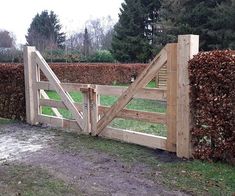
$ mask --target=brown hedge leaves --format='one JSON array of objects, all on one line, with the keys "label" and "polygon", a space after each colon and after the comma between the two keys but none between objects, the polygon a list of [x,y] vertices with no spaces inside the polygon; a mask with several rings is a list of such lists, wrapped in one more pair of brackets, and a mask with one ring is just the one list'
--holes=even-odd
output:
[{"label": "brown hedge leaves", "polygon": [[131,82],[131,77],[139,75],[146,66],[146,64],[127,64],[99,63],[95,63],[65,64],[60,63],[60,64],[56,63],[58,64],[52,64],[50,65],[53,70],[59,79],[64,82],[84,83],[93,84],[103,84],[105,85],[119,83],[126,84]]},{"label": "brown hedge leaves", "polygon": [[[50,65],[54,71],[61,81],[65,82],[80,83],[106,84],[123,83],[130,83],[131,77],[139,74],[146,66],[145,64],[110,64],[100,63],[98,64],[54,64]],[[26,116],[25,101],[24,72],[22,64],[0,63],[0,117],[21,120],[25,120]]]},{"label": "brown hedge leaves", "polygon": [[0,64],[0,117],[8,118],[13,119],[24,120],[26,115],[25,104],[25,95],[24,78],[24,74],[23,65],[17,64]]},{"label": "brown hedge leaves", "polygon": [[193,118],[192,138],[194,147],[194,154],[195,158],[211,160],[224,160],[230,162],[235,162],[235,57],[233,51],[216,51],[200,53],[193,58],[190,62],[189,68],[191,91],[191,111]]}]

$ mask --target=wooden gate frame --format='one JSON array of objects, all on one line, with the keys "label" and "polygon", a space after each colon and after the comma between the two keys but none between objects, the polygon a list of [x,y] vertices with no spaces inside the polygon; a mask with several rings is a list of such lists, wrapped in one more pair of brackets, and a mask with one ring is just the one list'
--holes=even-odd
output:
[{"label": "wooden gate frame", "polygon": [[[34,47],[24,47],[24,54],[25,88],[26,102],[26,118],[28,123],[34,125],[38,123],[48,123],[53,125],[55,123],[62,127],[75,128],[84,133],[89,133],[93,135],[99,135],[110,138],[138,144],[154,148],[158,148],[173,152],[176,152],[177,156],[187,158],[191,157],[192,151],[190,133],[191,124],[189,92],[188,62],[194,55],[198,53],[199,43],[199,36],[195,35],[180,35],[178,38],[178,43],[167,44],[161,51],[131,85],[127,88],[113,105],[109,108],[99,107],[99,95],[100,87],[96,85],[92,85],[70,84],[78,87],[85,97],[83,105],[83,113],[79,112],[78,106],[73,101],[69,94],[65,89],[66,85],[69,87],[69,84],[63,84],[60,81],[40,54]],[[159,122],[166,121],[167,129],[167,138],[141,133],[130,131],[126,131],[107,127],[110,122],[122,112],[125,111],[124,107],[131,101],[133,97],[149,83],[157,74],[161,67],[167,64],[167,110],[166,115],[156,113],[155,116]],[[51,118],[40,115],[42,101],[40,97],[48,98],[44,90],[48,90],[53,88],[60,95],[62,102],[54,103],[55,108],[51,108],[57,117]],[[76,121],[68,121],[62,118],[56,107],[60,107],[67,108],[72,114]],[[40,80],[40,69],[49,80],[49,84],[43,84]],[[101,108],[104,112],[100,119],[99,112]],[[44,100],[43,103],[49,104],[51,100]]]}]

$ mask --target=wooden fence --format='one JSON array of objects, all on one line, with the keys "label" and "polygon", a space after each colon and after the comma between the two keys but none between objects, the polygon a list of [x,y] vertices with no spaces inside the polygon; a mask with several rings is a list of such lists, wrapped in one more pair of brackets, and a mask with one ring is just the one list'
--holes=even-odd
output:
[{"label": "wooden fence", "polygon": [[[190,123],[191,124],[189,101],[188,61],[198,52],[199,42],[199,37],[195,35],[180,35],[178,39],[178,43],[167,44],[148,66],[129,87],[117,87],[113,86],[69,83],[61,83],[57,77],[40,54],[34,47],[24,47],[24,57],[26,96],[26,106],[27,122],[33,125],[39,123],[44,123],[63,128],[75,130],[80,133],[103,136],[109,138],[137,144],[153,148],[161,149],[177,153],[177,156],[189,158],[191,154]],[[156,136],[139,132],[113,128],[108,126],[114,118],[120,118],[136,120],[153,123],[165,124],[167,128],[167,137]],[[165,114],[154,112],[141,111],[126,109],[125,106],[134,98],[164,101],[167,103],[167,110]],[[165,82],[166,87],[162,86],[158,88],[146,88],[146,85],[158,75],[159,71],[163,67],[167,79]],[[118,96],[118,100],[110,107],[100,105],[100,95]],[[75,103],[68,92],[81,92],[83,96],[83,103]],[[74,120],[64,119],[57,108],[64,108],[69,110],[73,116]],[[50,100],[46,92],[49,90],[56,91],[60,97],[62,101]],[[42,114],[42,106],[51,106],[54,116],[49,116]],[[40,72],[44,72],[43,73],[49,81],[40,81]]]}]

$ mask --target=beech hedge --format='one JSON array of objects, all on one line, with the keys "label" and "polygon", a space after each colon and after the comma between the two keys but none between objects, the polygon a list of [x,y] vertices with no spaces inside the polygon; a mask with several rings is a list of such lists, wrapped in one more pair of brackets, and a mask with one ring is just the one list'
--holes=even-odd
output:
[{"label": "beech hedge", "polygon": [[50,64],[50,65],[52,69],[56,74],[59,79],[64,82],[84,83],[93,84],[98,84],[111,85],[117,83],[122,84],[126,84],[131,82],[131,77],[135,77],[141,73],[143,69],[148,65],[144,64],[125,64],[103,63],[82,63],[78,64],[74,63],[70,64],[60,63],[56,63],[58,64]]},{"label": "beech hedge", "polygon": [[0,64],[0,117],[12,119],[24,120],[26,115],[25,106],[25,91],[24,76],[24,72],[23,65],[21,64],[12,64],[6,63],[8,64]]},{"label": "beech hedge", "polygon": [[[130,83],[131,77],[135,77],[147,66],[144,64],[107,64],[101,63],[97,64],[64,64],[61,63],[57,64],[50,64],[51,67],[58,77],[62,82],[80,83],[99,84],[103,84],[126,83]],[[6,63],[0,63],[0,117],[12,119],[25,120],[26,117],[25,102],[24,70],[22,64]],[[46,78],[42,76],[42,80]]]},{"label": "beech hedge", "polygon": [[225,51],[217,51],[198,53],[189,63],[189,68],[191,91],[191,112],[193,119],[193,127],[191,131],[192,135],[192,140],[194,148],[194,157],[205,160],[221,160],[235,163],[235,57],[234,52],[227,50]]}]

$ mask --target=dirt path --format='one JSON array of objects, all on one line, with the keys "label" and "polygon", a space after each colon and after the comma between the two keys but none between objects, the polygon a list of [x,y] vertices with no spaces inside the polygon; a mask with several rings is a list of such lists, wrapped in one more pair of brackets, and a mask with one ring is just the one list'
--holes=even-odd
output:
[{"label": "dirt path", "polygon": [[168,190],[163,186],[155,182],[149,177],[153,171],[147,165],[140,163],[134,165],[126,163],[113,156],[106,153],[97,151],[94,149],[86,149],[82,146],[77,152],[63,151],[59,148],[59,142],[63,136],[56,134],[48,128],[34,127],[18,123],[16,124],[0,125],[0,164],[13,161],[26,165],[38,166],[44,169],[56,178],[62,180],[75,189],[79,195],[114,195],[118,196],[129,195],[185,195],[184,193],[177,191],[172,191]]}]

